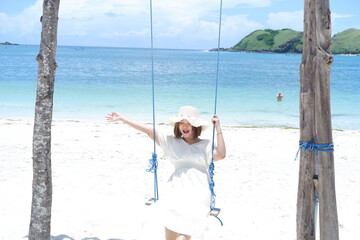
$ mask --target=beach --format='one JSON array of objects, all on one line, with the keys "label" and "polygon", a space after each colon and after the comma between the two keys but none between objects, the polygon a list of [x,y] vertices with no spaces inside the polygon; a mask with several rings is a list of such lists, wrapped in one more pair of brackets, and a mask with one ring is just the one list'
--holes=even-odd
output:
[{"label": "beach", "polygon": [[[82,239],[118,240],[151,239],[163,239],[163,229],[156,204],[150,207],[143,204],[153,195],[153,174],[146,172],[153,149],[152,141],[145,135],[121,123],[108,123],[104,120],[85,121],[54,120],[52,130],[52,169],[53,191],[52,220],[51,234],[55,240]],[[215,218],[210,218],[205,236],[205,240],[256,239],[268,239],[287,240],[296,239],[296,208],[299,162],[295,157],[298,150],[299,128],[243,127],[223,126],[223,132],[227,147],[227,159],[215,163],[215,192],[217,196],[216,206],[221,208],[220,218],[224,223],[223,228]],[[30,219],[32,174],[32,136],[33,124],[31,120],[1,118],[0,126],[0,240],[21,240],[27,236]],[[360,130],[333,130],[337,201],[340,239],[353,240],[360,240]],[[161,149],[157,148],[159,160],[159,196],[161,201],[162,186],[172,172],[172,166],[162,156]],[[156,126],[158,130],[171,133],[171,129],[162,123]],[[207,130],[202,134],[201,138],[211,138],[211,131]]]}]

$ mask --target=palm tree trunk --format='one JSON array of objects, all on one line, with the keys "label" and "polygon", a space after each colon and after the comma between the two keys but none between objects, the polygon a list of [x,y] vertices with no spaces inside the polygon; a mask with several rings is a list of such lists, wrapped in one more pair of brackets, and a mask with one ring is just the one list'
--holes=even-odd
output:
[{"label": "palm tree trunk", "polygon": [[52,192],[51,159],[51,130],[53,106],[53,98],[55,74],[57,65],[55,60],[56,54],[57,38],[58,13],[60,0],[44,0],[43,7],[43,15],[41,18],[42,26],[40,51],[37,57],[38,65],[38,76],[33,137],[33,173],[32,194],[31,217],[29,231],[29,240],[50,240],[51,218]]}]

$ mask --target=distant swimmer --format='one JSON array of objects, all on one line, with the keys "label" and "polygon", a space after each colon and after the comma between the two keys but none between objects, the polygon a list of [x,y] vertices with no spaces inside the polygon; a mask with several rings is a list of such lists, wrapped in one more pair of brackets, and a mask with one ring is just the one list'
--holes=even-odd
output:
[{"label": "distant swimmer", "polygon": [[276,96],[278,102],[279,100],[279,102],[282,101],[283,97],[283,95],[280,91]]}]

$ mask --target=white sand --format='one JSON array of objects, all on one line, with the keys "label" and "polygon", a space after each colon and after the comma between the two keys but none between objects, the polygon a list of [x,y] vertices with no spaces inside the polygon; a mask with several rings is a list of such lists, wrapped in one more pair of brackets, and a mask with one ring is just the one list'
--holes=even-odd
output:
[{"label": "white sand", "polygon": [[[157,215],[156,206],[144,207],[144,201],[153,194],[153,175],[145,171],[152,151],[152,141],[146,136],[122,124],[110,124],[100,121],[98,122],[87,122],[55,121],[53,125],[52,148],[53,192],[52,225],[52,235],[64,240],[67,236],[77,240],[88,238],[127,240],[140,239],[145,235],[150,239],[162,239],[163,229]],[[295,155],[298,149],[299,129],[261,128],[238,128],[224,127],[223,131],[227,145],[227,159],[216,163],[215,190],[217,197],[217,206],[222,209],[220,216],[225,225],[221,227],[216,219],[210,218],[205,240],[265,239],[290,240],[296,238],[296,204],[299,161],[294,161]],[[27,235],[30,218],[32,174],[32,122],[24,120],[0,120],[0,240],[14,240],[23,239]],[[337,201],[339,221],[340,239],[360,240],[360,131],[334,131]],[[161,184],[166,181],[171,171],[171,165],[159,156],[160,200],[161,198]],[[202,137],[209,137],[212,131],[206,131]],[[157,126],[163,130],[170,130],[164,126]],[[162,156],[159,148],[157,153]]]}]

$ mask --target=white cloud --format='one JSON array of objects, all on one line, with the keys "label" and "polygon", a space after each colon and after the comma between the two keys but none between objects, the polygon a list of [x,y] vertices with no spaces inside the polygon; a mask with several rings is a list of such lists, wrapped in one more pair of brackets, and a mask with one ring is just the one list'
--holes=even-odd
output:
[{"label": "white cloud", "polygon": [[[250,7],[267,7],[271,5],[271,2],[274,0],[224,0],[223,3],[225,8],[231,8],[237,5],[244,5]],[[217,2],[219,2],[218,0]]]},{"label": "white cloud", "polygon": [[125,37],[138,36],[142,37],[150,35],[149,30],[144,29],[146,30],[140,31],[135,31],[121,32],[115,31],[108,33],[103,33],[101,37],[107,38],[111,38],[115,36]]},{"label": "white cloud", "polygon": [[335,13],[331,13],[331,18],[334,19],[346,18],[350,18],[354,16],[353,15],[347,14],[341,14]]},{"label": "white cloud", "polygon": [[[119,43],[122,43],[121,37],[149,37],[149,0],[132,0],[124,1],[104,0],[100,1],[86,0],[74,1],[62,0],[59,29],[61,34],[77,37],[86,36],[91,37],[118,38]],[[167,46],[161,45],[166,41],[170,44],[176,44],[176,41],[190,42],[192,41],[215,42],[217,37],[219,6],[219,0],[184,0],[180,1],[176,0],[160,0],[153,2],[153,21],[155,44],[160,47],[184,47],[179,45]],[[240,4],[244,4],[252,6],[265,6],[269,4],[269,0],[260,0],[256,1],[248,0],[234,0],[225,2],[224,7],[232,7]],[[235,23],[240,26],[244,22],[249,22],[242,19]],[[230,20],[236,17],[228,17],[228,24],[234,24]],[[231,31],[231,35],[235,35],[236,31]],[[143,40],[147,43],[148,39]]]},{"label": "white cloud", "polygon": [[18,42],[22,42],[21,39],[31,36],[31,40],[40,39],[40,34],[41,30],[40,25],[40,18],[42,11],[42,1],[37,1],[34,5],[26,9],[19,14],[15,15],[8,15],[4,13],[0,13],[0,36],[4,35],[3,36],[10,39],[15,39],[10,41]]},{"label": "white cloud", "polygon": [[[360,27],[359,23],[360,22],[353,18],[357,16],[355,16],[350,14],[341,14],[332,12],[331,14],[332,22],[332,33],[335,34],[345,30],[349,28],[354,28],[352,27],[358,28]],[[347,24],[345,23],[350,22]]]},{"label": "white cloud", "polygon": [[0,30],[3,34],[4,33],[8,32],[9,28],[8,24],[9,22],[9,18],[7,14],[3,13],[0,12]]},{"label": "white cloud", "polygon": [[255,30],[264,28],[264,27],[261,23],[249,20],[248,19],[246,15],[236,15],[234,16],[225,16],[222,26],[222,46],[226,47],[230,47],[233,46],[239,42],[240,40],[251,32]]},{"label": "white cloud", "polygon": [[[150,24],[149,15],[149,0],[62,0],[60,3],[58,40],[59,44],[92,45],[91,41],[98,43],[104,38],[108,40],[113,39],[113,46],[132,46],[135,41],[140,48],[143,41],[145,47],[148,45]],[[165,47],[183,48],[182,44],[188,44],[189,48],[192,41],[200,41],[211,44],[217,37],[219,6],[220,0],[155,0],[153,4],[153,16],[154,38],[159,41],[157,47],[164,47],[160,44],[167,42]],[[0,34],[20,34],[19,38],[26,39],[39,39],[41,25],[39,21],[42,10],[42,0],[37,0],[35,4],[16,16],[9,16],[5,14],[0,14]],[[258,23],[247,20],[246,16],[223,16],[223,26],[224,42],[236,42],[241,35],[251,29],[261,27]],[[227,0],[223,2],[224,9],[242,5],[249,7],[265,7],[270,5],[272,0]],[[132,42],[128,40],[134,38]],[[31,42],[37,44],[38,41]]]},{"label": "white cloud", "polygon": [[303,23],[304,15],[303,11],[295,11],[293,12],[285,12],[269,13],[268,16],[267,25],[268,23],[269,28],[276,29],[290,28],[294,30],[301,31],[303,31]]},{"label": "white cloud", "polygon": [[[285,12],[269,13],[267,23],[269,28],[277,29],[290,28],[299,31],[303,31],[303,23],[304,15],[303,11],[296,11],[292,12]],[[332,25],[334,33],[341,31],[349,27],[343,27],[343,26],[339,29],[336,28],[338,20],[342,19],[353,18],[354,16],[355,15],[347,14],[340,14],[332,12],[331,15],[332,21]]]},{"label": "white cloud", "polygon": [[83,19],[96,18],[104,15],[109,14],[116,17],[121,16],[130,16],[136,14],[143,13],[147,13],[149,6],[148,1],[144,0],[124,0],[120,1],[116,0],[78,0],[74,1],[70,0],[62,0],[60,4],[60,18],[67,19],[71,19],[75,17],[79,19]]}]

